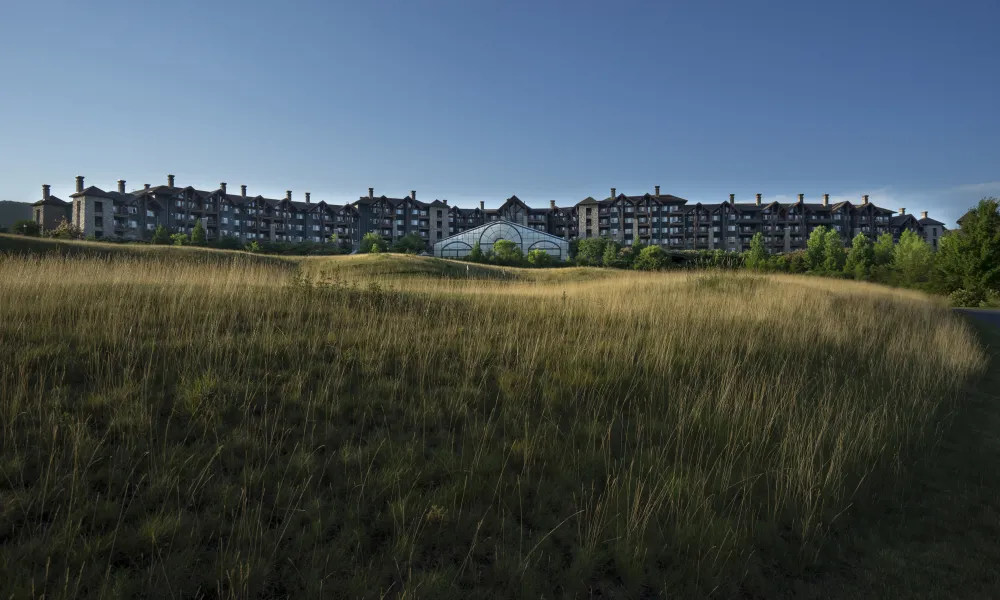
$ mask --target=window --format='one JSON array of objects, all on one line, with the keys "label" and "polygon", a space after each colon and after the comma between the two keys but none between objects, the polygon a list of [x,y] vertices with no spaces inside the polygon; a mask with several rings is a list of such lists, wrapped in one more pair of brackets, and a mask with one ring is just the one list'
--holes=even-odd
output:
[{"label": "window", "polygon": [[730,225],[726,228],[731,232],[735,232],[736,230],[736,226],[734,225]]},{"label": "window", "polygon": [[99,202],[95,201],[94,204],[94,210],[95,214],[102,214],[103,212],[103,206],[102,202]]}]

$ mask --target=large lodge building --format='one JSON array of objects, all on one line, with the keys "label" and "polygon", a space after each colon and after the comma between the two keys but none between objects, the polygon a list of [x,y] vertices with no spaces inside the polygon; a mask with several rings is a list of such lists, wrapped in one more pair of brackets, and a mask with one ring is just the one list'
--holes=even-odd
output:
[{"label": "large lodge building", "polygon": [[609,197],[600,200],[589,197],[569,207],[558,207],[553,200],[546,208],[532,208],[513,195],[495,209],[487,209],[481,200],[478,208],[451,207],[446,200],[418,201],[415,190],[402,199],[375,195],[372,187],[354,203],[341,205],[312,201],[307,191],[301,201],[293,200],[291,190],[281,200],[249,195],[244,184],[238,194],[230,194],[224,182],[215,191],[176,186],[174,175],[167,175],[167,185],[149,186],[126,192],[125,181],[119,179],[115,192],[84,184],[84,176],[76,177],[76,190],[66,202],[49,194],[50,185],[42,185],[42,199],[34,203],[34,219],[44,229],[54,228],[64,218],[81,229],[86,237],[134,240],[149,239],[162,224],[170,233],[191,233],[195,222],[201,220],[209,240],[231,235],[243,242],[306,242],[329,243],[335,234],[338,241],[357,249],[363,236],[373,231],[390,243],[410,233],[424,238],[428,247],[464,231],[496,221],[506,221],[568,240],[605,236],[628,246],[636,241],[675,250],[747,250],[754,234],[760,231],[770,252],[786,252],[805,248],[809,233],[820,224],[839,232],[847,245],[859,232],[874,238],[888,231],[897,241],[904,230],[916,231],[935,247],[945,229],[943,224],[926,216],[919,220],[902,209],[897,212],[871,204],[866,194],[857,203],[846,201],[831,204],[826,193],[821,202],[806,202],[803,194],[791,203],[765,202],[759,193],[753,202],[736,202],[735,195],[720,203],[691,203],[682,198],[661,193],[658,185],[653,192],[629,197],[611,188]]}]

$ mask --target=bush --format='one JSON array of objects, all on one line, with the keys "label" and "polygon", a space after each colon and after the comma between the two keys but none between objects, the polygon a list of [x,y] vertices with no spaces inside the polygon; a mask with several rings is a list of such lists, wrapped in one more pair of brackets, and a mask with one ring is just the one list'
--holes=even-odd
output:
[{"label": "bush", "polygon": [[171,237],[168,231],[163,225],[159,225],[154,232],[151,240],[153,244],[162,245],[169,245],[171,242]]},{"label": "bush", "polygon": [[374,232],[369,232],[362,237],[359,248],[359,253],[379,253],[387,250],[388,246],[382,236]]},{"label": "bush", "polygon": [[515,266],[522,264],[524,260],[524,256],[519,245],[509,240],[501,239],[493,244],[493,257],[495,262],[502,265]]},{"label": "bush", "polygon": [[48,237],[56,239],[83,239],[83,233],[81,229],[75,225],[71,224],[67,219],[63,218],[57,227],[47,233]]},{"label": "bush", "polygon": [[205,229],[201,219],[198,219],[194,226],[190,238],[191,245],[204,246],[207,242],[207,238]]},{"label": "bush", "polygon": [[190,242],[190,238],[186,234],[182,233],[176,233],[170,236],[170,238],[174,246],[179,246],[188,245]]},{"label": "bush", "polygon": [[633,268],[639,270],[659,270],[664,268],[667,264],[669,260],[665,252],[658,246],[646,246],[640,251],[633,263]]},{"label": "bush", "polygon": [[481,263],[486,261],[486,257],[481,248],[480,242],[476,241],[473,246],[472,249],[467,257],[469,261]]},{"label": "bush", "polygon": [[979,291],[962,288],[952,292],[949,296],[949,303],[955,307],[979,307],[985,299],[984,295]]},{"label": "bush", "polygon": [[20,235],[38,237],[40,234],[40,225],[32,220],[19,220],[14,223],[11,228],[11,232]]},{"label": "bush", "polygon": [[553,262],[553,259],[545,250],[535,249],[528,252],[527,257],[527,261],[532,267],[543,268],[551,266]]},{"label": "bush", "polygon": [[392,246],[391,251],[397,253],[416,254],[426,250],[427,245],[424,239],[419,235],[412,233],[399,238]]}]

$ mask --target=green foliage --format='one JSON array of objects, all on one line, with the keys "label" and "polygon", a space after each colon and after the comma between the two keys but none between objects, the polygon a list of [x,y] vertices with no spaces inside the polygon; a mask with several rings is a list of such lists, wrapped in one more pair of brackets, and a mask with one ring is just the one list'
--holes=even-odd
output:
[{"label": "green foliage", "polygon": [[496,241],[493,245],[493,260],[498,264],[513,266],[521,264],[524,260],[524,256],[519,245],[512,241],[504,239]]},{"label": "green foliage", "polygon": [[1000,204],[996,198],[985,198],[964,218],[959,230],[951,232],[941,238],[935,258],[935,267],[933,277],[934,289],[944,293],[951,293],[959,289],[965,289],[982,297],[989,291],[1000,291]]},{"label": "green foliage", "polygon": [[873,262],[874,266],[887,266],[892,264],[895,253],[895,245],[893,237],[890,233],[886,232],[881,234],[874,245],[873,250]]},{"label": "green foliage", "polygon": [[84,237],[81,229],[75,225],[70,223],[66,218],[63,218],[55,229],[51,230],[46,233],[47,237],[55,239],[81,239]]},{"label": "green foliage", "polygon": [[261,246],[255,239],[248,244],[244,248],[245,251],[252,253],[259,253],[261,250]]},{"label": "green foliage", "polygon": [[165,227],[162,224],[157,226],[151,238],[152,243],[158,245],[168,245],[172,243],[171,236]]},{"label": "green foliage", "polygon": [[575,261],[577,256],[580,240],[579,238],[570,240],[569,245],[569,252],[568,259]]},{"label": "green foliage", "polygon": [[659,270],[664,268],[668,265],[669,260],[665,252],[659,246],[651,245],[641,249],[633,263],[633,268],[640,270]]},{"label": "green foliage", "polygon": [[833,229],[829,229],[824,236],[824,256],[823,269],[829,273],[840,273],[843,269],[846,259],[846,255],[843,244],[843,239],[839,233]]},{"label": "green foliage", "polygon": [[934,266],[934,254],[932,249],[921,236],[911,231],[907,230],[902,233],[898,246],[895,251],[894,259],[892,267],[898,284],[906,287],[923,288],[929,282]]},{"label": "green foliage", "polygon": [[486,257],[482,249],[479,241],[476,241],[473,246],[468,256],[467,255],[468,260],[475,262],[480,263],[486,262]]},{"label": "green foliage", "polygon": [[11,227],[11,232],[20,235],[36,237],[40,236],[40,225],[32,220],[25,219],[14,222]]},{"label": "green foliage", "polygon": [[419,235],[415,233],[410,233],[398,239],[392,246],[391,251],[397,253],[417,254],[426,250],[427,245],[424,239]]},{"label": "green foliage", "polygon": [[580,266],[601,266],[603,263],[603,259],[606,247],[610,240],[605,237],[599,237],[597,238],[584,238],[576,240],[577,246],[575,257],[576,264]]},{"label": "green foliage", "polygon": [[764,238],[762,232],[756,232],[751,240],[750,249],[745,253],[744,262],[746,267],[753,270],[764,270],[768,267],[769,261],[769,256],[764,243]]},{"label": "green foliage", "polygon": [[226,250],[238,250],[242,249],[242,244],[237,236],[223,235],[215,242],[214,247]]},{"label": "green foliage", "polygon": [[375,254],[383,252],[387,250],[388,246],[382,236],[374,232],[368,232],[362,237],[359,248],[359,253],[373,253]]},{"label": "green foliage", "polygon": [[844,266],[844,272],[856,279],[865,279],[869,276],[870,270],[874,263],[874,250],[871,242],[865,234],[859,233],[852,241],[852,245]]},{"label": "green foliage", "polygon": [[627,261],[623,259],[621,252],[622,249],[618,242],[609,239],[604,243],[601,264],[606,267],[618,268],[622,268],[627,265]]},{"label": "green foliage", "polygon": [[531,266],[541,268],[548,267],[552,265],[554,261],[552,257],[545,250],[535,249],[529,251],[527,255],[527,261]]},{"label": "green foliage", "polygon": [[206,231],[201,219],[198,219],[195,223],[190,238],[191,244],[198,246],[205,246],[207,242]]},{"label": "green foliage", "polygon": [[189,236],[183,233],[175,233],[170,236],[173,246],[182,246],[187,245],[191,242]]},{"label": "green foliage", "polygon": [[826,240],[827,228],[821,225],[816,227],[811,233],[807,241],[806,256],[807,265],[810,271],[818,271],[822,270],[826,262]]}]

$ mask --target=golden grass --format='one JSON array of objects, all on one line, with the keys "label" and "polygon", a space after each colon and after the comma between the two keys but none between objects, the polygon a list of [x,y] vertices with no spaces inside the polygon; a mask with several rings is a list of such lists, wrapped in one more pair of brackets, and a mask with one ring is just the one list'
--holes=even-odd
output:
[{"label": "golden grass", "polygon": [[507,270],[504,280],[490,277],[489,266],[466,278],[432,260],[407,257],[308,258],[282,265],[237,259],[195,262],[149,256],[97,259],[0,257],[0,342],[16,350],[0,367],[0,432],[2,439],[0,591],[15,595],[87,591],[126,595],[165,589],[223,597],[405,594],[432,597],[611,594],[728,595],[761,587],[774,566],[791,571],[815,560],[825,540],[903,476],[910,461],[928,442],[927,433],[967,380],[983,370],[986,358],[968,327],[939,303],[921,294],[856,283],[797,277],[695,272],[652,274],[583,270]]}]

